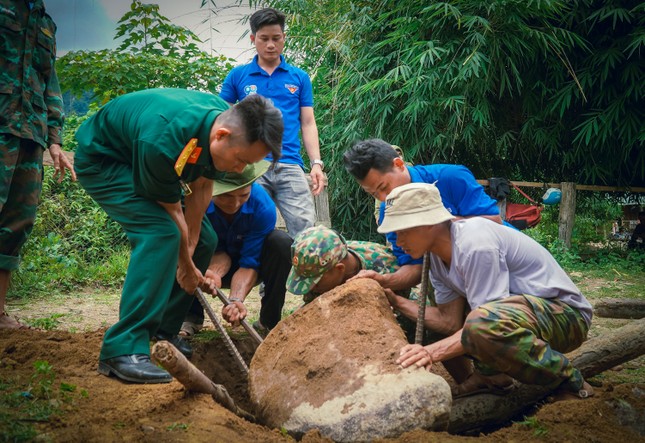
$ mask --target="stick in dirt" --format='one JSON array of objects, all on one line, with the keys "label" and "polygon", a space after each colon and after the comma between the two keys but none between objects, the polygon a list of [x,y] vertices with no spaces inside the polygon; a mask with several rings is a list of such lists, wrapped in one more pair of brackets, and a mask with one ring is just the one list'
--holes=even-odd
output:
[{"label": "stick in dirt", "polygon": [[421,292],[418,301],[418,309],[415,336],[415,344],[423,344],[426,301],[429,298],[432,306],[436,306],[434,299],[434,291],[429,282],[429,267],[430,257],[428,252],[426,252],[423,257],[421,288]]},{"label": "stick in dirt", "polygon": [[224,343],[229,351],[235,358],[238,365],[246,377],[248,374],[248,367],[245,362],[239,351],[228,334],[226,330],[208,302],[201,289],[197,288],[195,292],[195,295],[199,300],[210,319],[215,325],[224,338]]},{"label": "stick in dirt", "polygon": [[193,392],[210,394],[216,402],[240,417],[253,422],[256,422],[255,416],[238,407],[228,393],[224,386],[216,384],[212,381],[196,367],[188,361],[186,357],[167,341],[159,341],[152,347],[152,355],[154,359],[189,391]]},{"label": "stick in dirt", "polygon": [[[241,324],[251,337],[256,341],[258,345],[262,343],[263,339],[255,329],[245,320],[241,320]],[[223,303],[226,306],[232,304],[222,291],[218,288],[216,288],[216,295]]]}]

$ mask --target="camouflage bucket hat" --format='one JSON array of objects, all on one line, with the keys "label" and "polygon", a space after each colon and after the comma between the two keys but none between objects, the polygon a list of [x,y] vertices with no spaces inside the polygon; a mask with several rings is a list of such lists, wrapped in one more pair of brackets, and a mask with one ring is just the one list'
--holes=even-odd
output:
[{"label": "camouflage bucket hat", "polygon": [[305,230],[296,236],[292,245],[292,268],[288,277],[287,284],[288,291],[297,295],[306,295],[317,284],[325,273],[347,256],[347,245],[345,239],[339,234],[333,230],[324,226],[316,226]]}]

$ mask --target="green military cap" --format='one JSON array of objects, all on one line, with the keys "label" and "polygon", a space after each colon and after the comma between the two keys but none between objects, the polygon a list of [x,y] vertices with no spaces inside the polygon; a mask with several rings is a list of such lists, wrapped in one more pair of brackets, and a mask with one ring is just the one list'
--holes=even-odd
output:
[{"label": "green military cap", "polygon": [[253,182],[267,171],[270,165],[270,161],[262,160],[256,163],[247,165],[242,173],[234,173],[230,172],[225,174],[222,178],[216,179],[214,182],[212,195],[216,196],[237,190],[252,184]]},{"label": "green military cap", "polygon": [[288,291],[297,295],[306,295],[318,283],[324,274],[347,256],[348,251],[345,239],[335,231],[324,226],[316,226],[304,230],[296,236],[292,245],[292,268],[288,277],[287,284]]}]

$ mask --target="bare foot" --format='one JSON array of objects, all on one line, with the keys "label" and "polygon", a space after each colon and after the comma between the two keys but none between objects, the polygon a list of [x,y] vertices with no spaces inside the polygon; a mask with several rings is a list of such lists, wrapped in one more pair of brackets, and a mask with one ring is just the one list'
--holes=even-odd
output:
[{"label": "bare foot", "polygon": [[558,389],[548,398],[553,402],[563,401],[570,400],[583,400],[588,398],[594,396],[594,391],[592,386],[588,382],[584,381],[581,389],[577,392],[571,391],[564,387]]},{"label": "bare foot", "polygon": [[27,329],[30,327],[23,324],[18,321],[14,318],[10,316],[3,312],[0,316],[0,329]]}]

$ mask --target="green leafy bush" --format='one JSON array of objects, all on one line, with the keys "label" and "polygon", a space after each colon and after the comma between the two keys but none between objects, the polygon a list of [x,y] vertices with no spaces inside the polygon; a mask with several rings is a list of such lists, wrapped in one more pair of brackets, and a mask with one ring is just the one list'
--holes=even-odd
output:
[{"label": "green leafy bush", "polygon": [[[129,254],[129,244],[120,226],[109,218],[105,212],[98,206],[77,182],[72,182],[68,175],[60,184],[53,177],[53,169],[45,166],[41,201],[33,230],[21,253],[22,258],[20,266],[14,276],[10,295],[21,297],[28,295],[37,295],[61,290],[68,291],[79,286],[115,286],[123,281],[127,267]],[[67,118],[63,138],[65,150],[74,151],[76,144],[73,135],[82,122],[89,118],[89,114],[83,117],[73,116]]]}]

